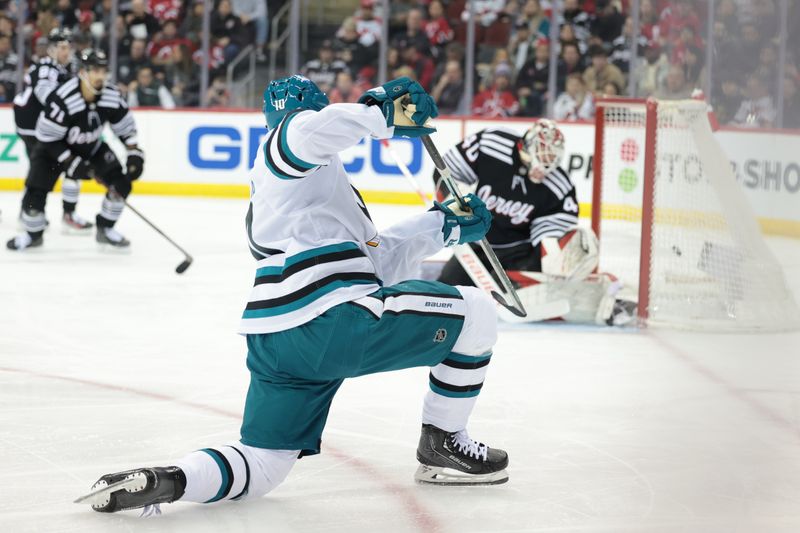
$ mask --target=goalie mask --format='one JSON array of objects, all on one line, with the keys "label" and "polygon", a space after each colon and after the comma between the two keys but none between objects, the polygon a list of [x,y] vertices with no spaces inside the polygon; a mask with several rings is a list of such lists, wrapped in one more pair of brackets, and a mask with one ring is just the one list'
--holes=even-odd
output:
[{"label": "goalie mask", "polygon": [[548,173],[554,170],[560,164],[564,154],[564,136],[553,120],[541,119],[525,133],[520,151],[521,160],[528,168],[528,176],[534,183],[540,183]]},{"label": "goalie mask", "polygon": [[295,110],[304,109],[319,111],[330,103],[328,98],[313,81],[299,75],[295,75],[280,79],[270,82],[263,94],[264,101],[263,110],[266,120],[267,126],[270,130],[276,127],[287,113]]}]

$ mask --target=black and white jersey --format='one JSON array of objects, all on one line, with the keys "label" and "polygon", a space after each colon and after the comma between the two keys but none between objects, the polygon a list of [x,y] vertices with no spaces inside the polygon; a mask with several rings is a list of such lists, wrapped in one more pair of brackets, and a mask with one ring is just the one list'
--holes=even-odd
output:
[{"label": "black and white jersey", "polygon": [[499,251],[528,243],[536,248],[544,237],[560,237],[578,224],[578,205],[574,186],[565,170],[559,167],[548,174],[542,182],[537,184],[528,179],[528,168],[522,163],[519,153],[522,146],[522,137],[509,130],[501,129],[485,129],[468,137],[444,155],[444,159],[454,178],[475,188],[475,194],[483,200],[493,215],[493,221],[487,237],[493,248]]},{"label": "black and white jersey", "polygon": [[34,136],[37,119],[50,93],[69,79],[72,75],[68,67],[60,64],[47,55],[35,63],[31,64],[25,74],[24,81],[24,90],[14,98],[14,113],[17,132],[21,135]]},{"label": "black and white jersey", "polygon": [[44,146],[49,156],[61,163],[74,154],[86,158],[91,157],[101,145],[101,135],[105,124],[109,123],[112,130],[127,146],[137,145],[137,131],[133,117],[119,91],[114,85],[106,85],[93,102],[87,102],[80,91],[80,78],[73,77],[50,94],[38,119],[35,130],[37,140]]}]

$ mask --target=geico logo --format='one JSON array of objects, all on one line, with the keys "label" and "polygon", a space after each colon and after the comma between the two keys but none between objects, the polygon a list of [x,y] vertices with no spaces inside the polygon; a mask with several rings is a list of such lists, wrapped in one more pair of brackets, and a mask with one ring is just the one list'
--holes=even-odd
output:
[{"label": "geico logo", "polygon": [[[232,170],[240,167],[246,158],[247,168],[252,168],[254,160],[259,154],[259,148],[267,133],[263,127],[252,127],[242,130],[228,126],[199,126],[190,130],[188,142],[188,157],[191,165],[199,169]],[[362,141],[358,145],[342,152],[341,156],[346,172],[357,173],[369,167],[377,174],[402,176],[402,172],[388,153],[384,155],[380,141],[376,140]],[[417,139],[398,138],[393,141],[395,148],[413,175],[421,170],[423,162],[423,151],[421,142]],[[411,148],[403,150],[397,143],[408,142]]]},{"label": "geico logo", "polygon": [[248,128],[243,136],[238,128],[226,126],[200,126],[192,129],[189,134],[188,149],[189,162],[194,168],[205,169],[229,170],[239,167],[242,160],[242,150],[246,148],[248,168],[252,168],[258,149],[266,133],[264,126]]},{"label": "geico logo", "polygon": [[97,141],[102,132],[102,126],[90,132],[82,132],[79,127],[73,127],[69,129],[67,136],[67,144],[91,144]]}]

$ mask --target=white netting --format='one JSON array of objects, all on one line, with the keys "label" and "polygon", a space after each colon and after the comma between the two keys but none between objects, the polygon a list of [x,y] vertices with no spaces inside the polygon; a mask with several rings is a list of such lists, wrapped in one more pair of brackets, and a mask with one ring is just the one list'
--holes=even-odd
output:
[{"label": "white netting", "polygon": [[[737,182],[728,160],[710,131],[705,103],[693,101],[658,102],[656,140],[656,165],[651,255],[649,323],[710,330],[785,330],[800,327],[800,314],[787,286],[780,266],[765,244],[756,219]],[[607,104],[601,108],[605,118],[604,137],[600,270],[615,274],[632,288],[649,281],[639,279],[639,252],[641,244],[646,112],[644,105],[623,107]]]}]

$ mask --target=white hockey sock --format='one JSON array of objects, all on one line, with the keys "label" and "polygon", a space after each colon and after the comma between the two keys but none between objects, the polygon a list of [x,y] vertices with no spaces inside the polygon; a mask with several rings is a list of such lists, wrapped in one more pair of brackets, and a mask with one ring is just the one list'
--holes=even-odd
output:
[{"label": "white hockey sock", "polygon": [[187,481],[185,492],[180,500],[201,503],[212,503],[218,501],[262,496],[277,486],[284,480],[297,458],[299,451],[285,450],[270,450],[251,447],[240,443],[204,449],[193,452],[173,464],[183,470]]},{"label": "white hockey sock", "polygon": [[77,203],[81,186],[79,181],[70,179],[63,178],[62,183],[62,198],[63,202],[71,204],[75,204]]},{"label": "white hockey sock", "polygon": [[46,227],[46,221],[44,212],[36,210],[27,211],[23,210],[21,214],[22,221],[25,231],[31,233],[35,233],[44,231]]},{"label": "white hockey sock", "polygon": [[117,221],[120,217],[125,205],[124,200],[120,197],[115,195],[113,199],[107,195],[103,200],[100,213],[102,217],[110,221]]},{"label": "white hockey sock", "polygon": [[426,394],[423,410],[423,423],[433,425],[446,431],[453,432],[465,429],[483,383],[491,356],[491,352],[482,355],[474,356],[452,353],[440,364],[432,368],[429,377],[430,389]]}]

